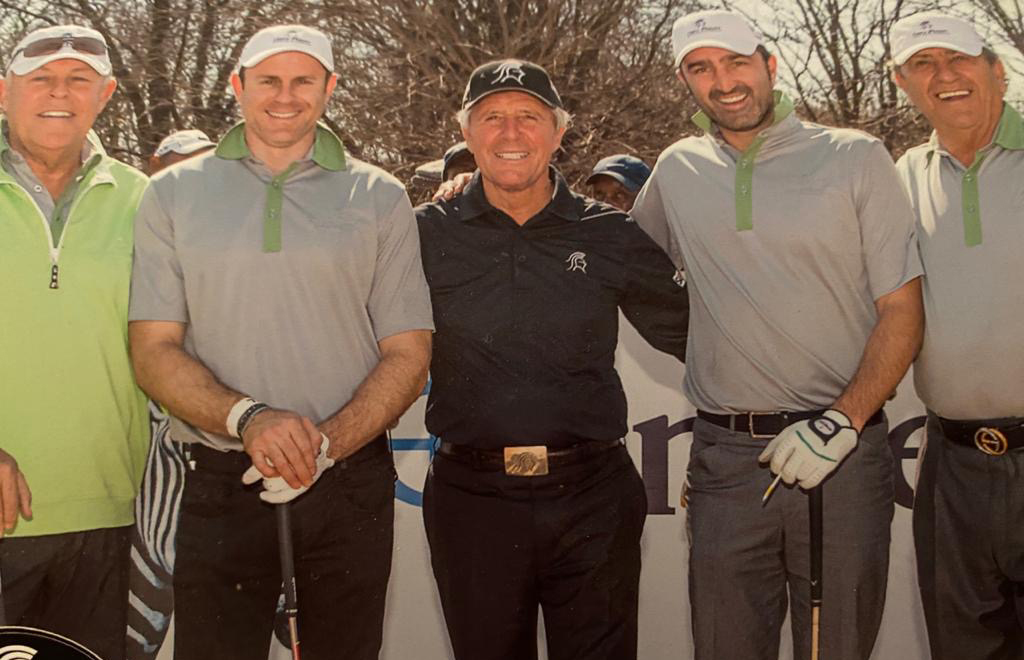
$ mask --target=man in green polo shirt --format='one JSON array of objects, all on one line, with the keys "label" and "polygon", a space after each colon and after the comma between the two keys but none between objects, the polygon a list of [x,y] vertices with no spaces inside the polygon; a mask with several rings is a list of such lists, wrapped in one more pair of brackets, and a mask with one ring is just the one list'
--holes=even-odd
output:
[{"label": "man in green polo shirt", "polygon": [[[318,121],[337,82],[329,40],[318,30],[294,25],[261,29],[245,45],[232,83],[244,120],[226,133],[213,151],[170,168],[156,176],[142,201],[137,219],[129,334],[137,376],[144,389],[171,412],[170,437],[186,445],[188,471],[181,503],[174,576],[175,658],[266,658],[281,581],[273,503],[291,501],[302,648],[308,658],[376,659],[380,645],[392,550],[395,471],[384,431],[419,395],[425,383],[433,324],[411,206],[401,185],[387,173],[347,156],[339,138]],[[245,486],[263,479],[263,492]]]},{"label": "man in green polo shirt", "polygon": [[0,130],[0,275],[3,285],[3,321],[0,325],[0,488],[4,525],[0,557],[6,623],[49,629],[74,639],[108,660],[123,658],[127,597],[129,540],[135,496],[145,461],[149,433],[145,397],[135,384],[125,346],[132,248],[132,219],[147,180],[141,173],[109,157],[89,130],[116,88],[104,38],[93,29],[67,25],[35,30],[20,41],[10,57],[0,91],[4,114]]},{"label": "man in green polo shirt", "polygon": [[[883,144],[863,133],[801,122],[792,113],[792,103],[774,88],[776,63],[747,21],[731,12],[711,11],[686,15],[674,24],[673,41],[678,76],[703,110],[694,119],[704,134],[682,139],[664,151],[630,213],[685,268],[692,297],[684,392],[698,410],[688,470],[689,581],[693,630],[697,660],[776,658],[788,598],[791,602],[795,657],[808,658],[811,639],[808,502],[804,490],[824,488],[824,605],[821,615],[821,658],[866,660],[871,652],[883,611],[894,500],[893,463],[882,405],[897,386],[920,345],[923,317],[912,211]],[[794,487],[781,487],[762,507],[762,495],[776,473]]]},{"label": "man in green polo shirt", "polygon": [[1021,340],[1024,327],[1024,285],[1019,268],[1024,247],[1024,202],[1020,191],[1024,173],[1024,120],[1004,99],[1006,80],[1003,64],[967,21],[941,14],[925,13],[906,18],[892,27],[893,79],[935,129],[929,141],[906,152],[896,164],[918,218],[917,238],[925,273],[924,295],[927,325],[923,346],[914,368],[916,390],[929,411],[914,507],[914,534],[920,587],[932,656],[936,660],[1021,660],[1024,656],[1024,440],[1024,353]]}]

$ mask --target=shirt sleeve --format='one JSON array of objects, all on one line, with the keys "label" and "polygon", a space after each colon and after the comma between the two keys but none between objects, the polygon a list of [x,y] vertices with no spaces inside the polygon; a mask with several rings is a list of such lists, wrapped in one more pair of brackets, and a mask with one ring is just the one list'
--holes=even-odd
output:
[{"label": "shirt sleeve", "polygon": [[183,276],[175,246],[173,221],[163,205],[155,186],[150,184],[144,193],[135,218],[134,237],[134,255],[129,313],[129,321],[150,320],[188,323],[189,319]]},{"label": "shirt sleeve", "polygon": [[418,230],[411,205],[406,194],[402,190],[390,211],[384,214],[378,223],[377,260],[367,308],[377,340],[410,330],[434,330],[429,294],[422,267]]},{"label": "shirt sleeve", "polygon": [[669,224],[660,183],[661,168],[659,163],[655,167],[650,177],[639,193],[629,214],[640,228],[668,255],[677,268],[683,268],[682,253],[672,232]]},{"label": "shirt sleeve", "polygon": [[917,246],[914,214],[908,197],[895,166],[881,142],[872,141],[866,156],[855,197],[861,232],[862,248],[871,296],[876,300],[896,290],[923,273]]},{"label": "shirt sleeve", "polygon": [[676,269],[663,250],[632,221],[626,224],[627,244],[627,274],[625,292],[619,305],[625,317],[651,346],[684,361],[687,342],[689,314],[689,298],[682,272]]}]

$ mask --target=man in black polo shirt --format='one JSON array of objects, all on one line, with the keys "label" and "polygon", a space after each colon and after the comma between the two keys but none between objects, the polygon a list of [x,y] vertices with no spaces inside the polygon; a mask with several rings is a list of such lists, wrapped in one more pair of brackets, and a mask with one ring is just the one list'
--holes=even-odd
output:
[{"label": "man in black polo shirt", "polygon": [[459,660],[536,659],[537,606],[543,608],[550,660],[636,658],[640,538],[646,513],[644,486],[621,440],[626,431],[626,399],[614,365],[619,309],[652,345],[683,360],[689,305],[671,260],[622,212],[574,193],[550,163],[570,118],[544,69],[515,59],[479,66],[468,83],[458,121],[479,169],[459,196],[417,208],[424,267],[432,297],[436,328],[426,426],[440,440],[424,491],[424,516],[435,575],[455,656]]}]

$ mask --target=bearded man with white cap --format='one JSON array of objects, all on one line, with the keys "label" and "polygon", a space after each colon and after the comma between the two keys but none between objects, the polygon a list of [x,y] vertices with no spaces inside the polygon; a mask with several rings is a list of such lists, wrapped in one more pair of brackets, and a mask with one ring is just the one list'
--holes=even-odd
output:
[{"label": "bearded man with white cap", "polygon": [[[295,580],[301,603],[298,621],[305,658],[376,659],[380,647],[393,540],[394,469],[385,430],[416,399],[426,382],[432,320],[411,206],[401,185],[387,173],[347,156],[339,138],[318,121],[337,82],[329,39],[316,29],[291,25],[262,29],[247,42],[231,82],[244,118],[221,139],[213,153],[178,164],[155,176],[138,210],[129,333],[137,377],[143,388],[169,410],[171,439],[184,444],[188,468],[181,504],[174,572],[175,658],[259,658],[267,654],[282,579],[272,503],[291,502],[295,550]],[[262,479],[263,491],[245,487]]]},{"label": "bearded man with white cap", "polygon": [[935,129],[928,142],[907,151],[896,164],[918,217],[917,239],[925,271],[924,296],[927,325],[922,349],[914,368],[916,391],[928,410],[913,516],[919,582],[932,655],[935,660],[1021,660],[1024,656],[1024,419],[1024,356],[1020,337],[1024,322],[1024,291],[1019,264],[1024,241],[1021,223],[1024,205],[1018,190],[1024,173],[1024,120],[1004,99],[1006,84],[1004,65],[968,22],[948,15],[924,12],[901,20],[892,27],[893,79]]},{"label": "bearded man with white cap", "polygon": [[[688,470],[689,581],[693,630],[697,660],[777,658],[781,627],[790,598],[795,657],[808,658],[811,641],[808,499],[805,490],[824,489],[824,604],[821,611],[821,658],[866,660],[871,654],[884,606],[893,502],[893,461],[882,405],[894,392],[919,347],[922,332],[921,273],[909,203],[882,142],[858,132],[798,121],[789,98],[774,89],[776,63],[750,25],[736,13],[709,11],[681,17],[673,27],[676,72],[702,109],[693,119],[704,134],[679,140],[662,154],[630,213],[686,269],[692,308],[684,392],[698,410]],[[762,497],[775,472],[792,487],[780,488],[762,507]]]},{"label": "bearded man with white cap", "polygon": [[139,172],[107,156],[90,128],[116,88],[104,36],[92,29],[67,25],[32,31],[14,48],[0,90],[4,118],[0,125],[0,275],[4,283],[4,320],[0,343],[0,447],[0,484],[5,538],[0,543],[0,567],[6,622],[55,631],[80,642],[107,659],[123,658],[129,541],[134,499],[145,460],[149,433],[145,397],[135,385],[125,345],[132,248],[132,219],[147,179]]}]

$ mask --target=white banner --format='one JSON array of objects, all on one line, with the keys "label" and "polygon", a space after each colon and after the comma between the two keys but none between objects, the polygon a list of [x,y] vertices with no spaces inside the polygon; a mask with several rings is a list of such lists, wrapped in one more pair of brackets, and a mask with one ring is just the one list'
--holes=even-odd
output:
[{"label": "white banner", "polygon": [[[628,323],[622,322],[617,364],[629,400],[629,450],[645,481],[650,506],[643,539],[643,567],[640,592],[639,657],[643,660],[676,660],[692,658],[686,567],[685,510],[678,505],[691,441],[690,430],[695,409],[680,395],[683,367],[674,359],[649,348]],[[436,590],[431,573],[419,499],[429,460],[430,441],[422,424],[425,401],[423,397],[403,418],[393,435],[400,483],[397,490],[395,555],[390,590],[382,660],[441,660],[451,658]],[[897,507],[894,521],[887,602],[880,634],[872,659],[926,660],[928,656],[924,625],[916,585],[910,515],[917,452],[923,425],[923,409],[908,377],[901,386],[897,398],[886,406],[890,421],[890,437],[897,460]],[[792,658],[792,645],[787,627],[782,636],[780,658]]]}]

